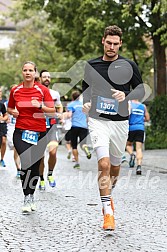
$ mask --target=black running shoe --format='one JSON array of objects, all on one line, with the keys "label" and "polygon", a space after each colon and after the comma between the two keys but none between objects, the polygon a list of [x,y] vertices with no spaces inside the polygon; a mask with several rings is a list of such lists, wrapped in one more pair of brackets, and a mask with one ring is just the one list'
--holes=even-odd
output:
[{"label": "black running shoe", "polygon": [[129,167],[131,167],[131,168],[135,166],[135,158],[136,158],[135,154],[131,154],[129,163]]},{"label": "black running shoe", "polygon": [[138,165],[136,169],[136,175],[141,175],[142,173],[141,169],[141,165]]}]

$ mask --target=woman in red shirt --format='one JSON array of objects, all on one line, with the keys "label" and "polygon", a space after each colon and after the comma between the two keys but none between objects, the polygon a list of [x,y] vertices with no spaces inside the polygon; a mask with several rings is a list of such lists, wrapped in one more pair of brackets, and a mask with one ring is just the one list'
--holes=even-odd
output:
[{"label": "woman in red shirt", "polygon": [[7,112],[16,118],[16,123],[14,132],[13,137],[14,146],[20,157],[21,161],[21,177],[23,192],[25,197],[24,200],[24,204],[22,208],[22,213],[29,213],[36,210],[36,207],[34,201],[34,194],[36,186],[39,176],[39,165],[42,157],[43,157],[47,142],[46,136],[46,127],[45,114],[51,114],[55,113],[54,103],[50,94],[48,88],[39,83],[35,81],[36,71],[36,67],[34,63],[30,61],[28,61],[23,64],[22,70],[23,82],[16,86],[12,88],[10,93]]}]

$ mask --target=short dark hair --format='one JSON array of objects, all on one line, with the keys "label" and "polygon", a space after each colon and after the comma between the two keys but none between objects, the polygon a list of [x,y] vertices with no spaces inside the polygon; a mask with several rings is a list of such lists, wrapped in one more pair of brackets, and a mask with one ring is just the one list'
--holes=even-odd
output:
[{"label": "short dark hair", "polygon": [[42,77],[42,73],[45,72],[50,72],[48,70],[44,69],[42,71],[41,69],[39,76]]},{"label": "short dark hair", "polygon": [[80,92],[76,90],[77,91],[73,91],[71,97],[72,95],[72,99],[75,100],[79,98],[80,94]]},{"label": "short dark hair", "polygon": [[121,28],[117,27],[119,26],[113,25],[111,26],[109,26],[105,28],[104,33],[104,37],[105,39],[108,35],[112,35],[110,36],[116,35],[120,37],[120,40],[122,36],[122,32]]}]

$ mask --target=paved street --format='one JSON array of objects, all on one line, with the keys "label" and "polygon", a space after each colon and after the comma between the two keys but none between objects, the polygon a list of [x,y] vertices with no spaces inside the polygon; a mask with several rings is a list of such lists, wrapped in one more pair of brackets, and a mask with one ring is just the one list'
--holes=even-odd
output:
[{"label": "paved street", "polygon": [[[129,169],[127,163],[123,163],[119,181],[113,195],[115,207],[116,230],[113,232],[106,232],[102,230],[102,216],[100,199],[97,186],[97,163],[94,153],[91,160],[87,160],[81,150],[80,152],[81,156],[80,161],[81,166],[80,170],[74,170],[72,161],[66,159],[66,151],[63,144],[58,150],[58,160],[57,167],[54,174],[56,178],[57,184],[56,188],[50,188],[48,184],[45,192],[41,192],[37,190],[35,195],[37,203],[38,211],[30,215],[22,215],[21,210],[23,199],[23,195],[20,182],[15,176],[16,172],[12,156],[13,152],[8,149],[5,158],[7,168],[0,167],[0,198],[1,202],[0,207],[0,251],[5,252],[34,252],[38,251],[53,252],[90,252],[104,252],[108,251],[121,252],[125,251],[128,252],[143,251],[141,252],[167,251],[167,184],[166,163],[167,151],[144,151],[144,164],[142,176],[136,176],[134,168]],[[154,162],[156,153],[158,153],[159,162]]]}]

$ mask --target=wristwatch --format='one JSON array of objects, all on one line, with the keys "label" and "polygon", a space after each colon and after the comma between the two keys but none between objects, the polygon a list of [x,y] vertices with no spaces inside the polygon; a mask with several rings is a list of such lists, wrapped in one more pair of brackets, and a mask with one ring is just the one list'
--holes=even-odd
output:
[{"label": "wristwatch", "polygon": [[39,107],[39,109],[42,109],[42,102]]}]

